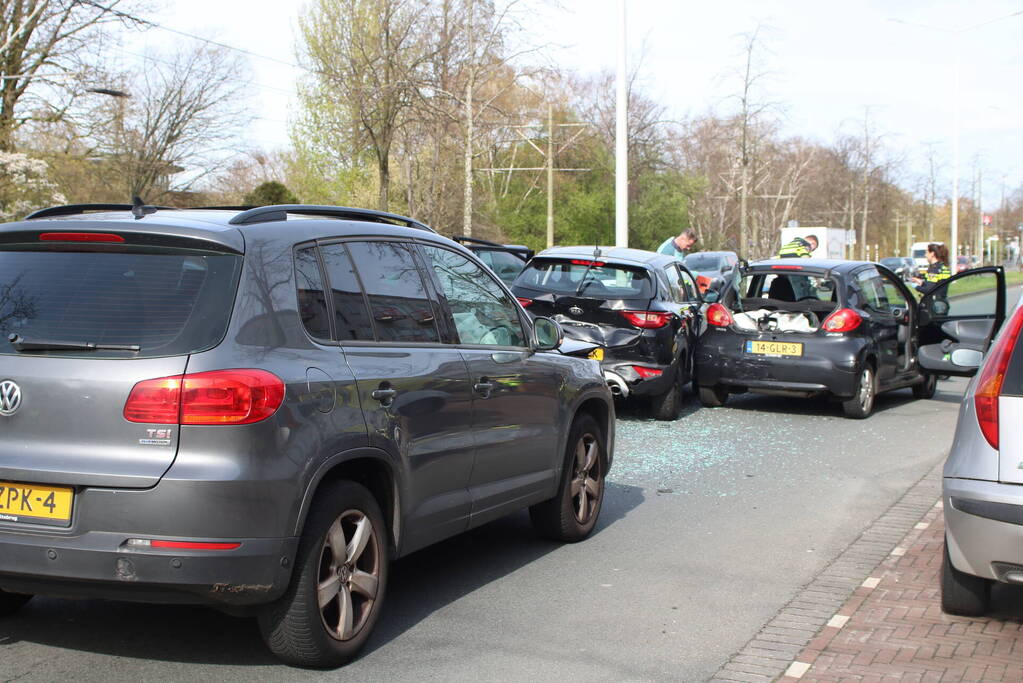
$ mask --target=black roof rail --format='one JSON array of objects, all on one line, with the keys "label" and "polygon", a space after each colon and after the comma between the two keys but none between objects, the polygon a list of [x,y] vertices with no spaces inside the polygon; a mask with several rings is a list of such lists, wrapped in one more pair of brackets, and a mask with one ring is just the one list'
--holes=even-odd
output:
[{"label": "black roof rail", "polygon": [[460,243],[465,242],[487,246],[500,247],[505,246],[488,240],[460,235],[450,237],[452,240]]},{"label": "black roof rail", "polygon": [[394,224],[435,232],[432,228],[413,219],[403,216],[374,210],[346,207],[295,204],[291,205],[275,205],[253,208],[238,214],[228,222],[233,225],[246,225],[265,222],[287,220],[288,213],[295,214]]},{"label": "black roof rail", "polygon": [[222,210],[237,211],[241,212],[250,210],[257,207],[251,205],[230,205],[208,206],[187,207],[187,210]]},{"label": "black roof rail", "polygon": [[[115,204],[95,203],[93,204],[74,204],[49,207],[35,211],[26,216],[26,220],[39,218],[74,215],[94,211],[131,211],[135,205],[131,204]],[[149,206],[145,207],[160,210],[178,210],[174,207],[158,206]]]}]

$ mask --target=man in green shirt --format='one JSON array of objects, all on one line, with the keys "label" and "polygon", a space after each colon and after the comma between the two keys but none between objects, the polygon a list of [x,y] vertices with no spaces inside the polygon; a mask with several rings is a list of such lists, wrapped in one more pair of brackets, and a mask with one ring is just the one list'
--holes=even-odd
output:
[{"label": "man in green shirt", "polygon": [[657,249],[657,253],[675,256],[676,260],[683,260],[688,253],[689,249],[693,247],[697,241],[697,236],[693,230],[687,229],[679,234],[664,241]]}]

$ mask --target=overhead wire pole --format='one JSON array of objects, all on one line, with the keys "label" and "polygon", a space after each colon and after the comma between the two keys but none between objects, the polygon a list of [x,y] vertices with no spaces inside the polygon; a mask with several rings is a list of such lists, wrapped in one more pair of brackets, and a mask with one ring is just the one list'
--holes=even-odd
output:
[{"label": "overhead wire pole", "polygon": [[553,189],[554,181],[554,152],[553,143],[554,135],[553,108],[552,104],[548,104],[548,133],[546,166],[547,170],[547,233],[546,238],[547,248],[554,247]]},{"label": "overhead wire pole", "polygon": [[628,109],[626,33],[626,0],[619,0],[619,31],[616,107],[616,134],[615,179],[615,247],[628,247],[628,124],[627,117]]},{"label": "overhead wire pole", "polygon": [[950,258],[952,262],[950,266],[954,267],[958,254],[958,217],[959,195],[959,167],[960,145],[959,137],[960,117],[960,58],[959,54],[960,42],[958,32],[954,36],[955,43],[953,47],[954,58],[953,89],[953,173],[952,200],[950,224]]}]

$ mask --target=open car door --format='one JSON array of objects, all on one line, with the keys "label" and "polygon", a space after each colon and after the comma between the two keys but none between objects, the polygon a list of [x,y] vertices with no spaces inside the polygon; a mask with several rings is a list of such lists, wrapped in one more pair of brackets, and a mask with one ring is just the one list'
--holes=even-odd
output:
[{"label": "open car door", "polygon": [[1004,320],[1006,307],[1006,290],[1004,270],[1000,265],[963,271],[939,283],[921,299],[918,305],[919,314],[918,341],[918,361],[921,367],[932,374],[970,376],[976,373],[982,357]]}]

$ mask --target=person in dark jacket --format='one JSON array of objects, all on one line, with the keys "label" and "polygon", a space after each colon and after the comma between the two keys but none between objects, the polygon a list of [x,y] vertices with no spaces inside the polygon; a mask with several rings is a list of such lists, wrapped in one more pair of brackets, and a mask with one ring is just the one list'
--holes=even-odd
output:
[{"label": "person in dark jacket", "polygon": [[782,246],[778,253],[777,258],[791,258],[810,257],[817,248],[819,243],[818,238],[814,235],[808,235],[804,238],[798,237],[786,244]]},{"label": "person in dark jacket", "polygon": [[934,289],[938,283],[951,277],[952,273],[948,264],[949,256],[948,249],[945,245],[938,243],[930,243],[927,248],[925,256],[929,265],[922,278],[913,278],[917,290],[925,294]]}]

